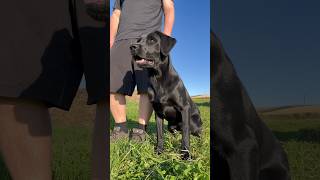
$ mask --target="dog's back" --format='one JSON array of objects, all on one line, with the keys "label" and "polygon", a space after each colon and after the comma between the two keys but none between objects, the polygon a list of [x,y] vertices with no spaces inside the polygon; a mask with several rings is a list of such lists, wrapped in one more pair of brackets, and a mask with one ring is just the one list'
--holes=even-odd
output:
[{"label": "dog's back", "polygon": [[[213,141],[214,151],[221,157],[217,160],[225,159],[228,163],[224,169],[230,172],[230,179],[261,180],[265,180],[269,179],[276,180],[290,180],[288,162],[286,156],[281,146],[272,133],[259,117],[249,97],[236,73],[232,64],[229,58],[224,51],[221,43],[215,35],[211,33],[211,57],[213,61],[213,104],[214,111],[213,118],[213,131],[214,137]],[[233,155],[239,160],[231,160]],[[247,143],[240,147],[239,144]]]}]

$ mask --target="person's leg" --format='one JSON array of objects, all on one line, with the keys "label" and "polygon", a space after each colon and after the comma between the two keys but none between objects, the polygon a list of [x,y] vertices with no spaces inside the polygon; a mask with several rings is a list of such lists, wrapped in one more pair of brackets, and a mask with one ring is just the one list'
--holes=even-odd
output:
[{"label": "person's leg", "polygon": [[[110,50],[110,107],[111,113],[115,121],[114,132],[117,132],[121,131],[127,133],[126,118],[126,101],[125,96],[128,95],[130,96],[134,90],[135,82],[133,74],[131,61],[132,57],[130,52],[130,48],[131,40],[121,40],[116,42]],[[116,133],[112,133],[111,136],[118,134]]]},{"label": "person's leg", "polygon": [[97,104],[96,113],[96,117],[94,126],[94,130],[92,148],[92,180],[103,180],[107,179],[107,148],[107,125],[108,109],[106,101],[102,101]]},{"label": "person's leg", "polygon": [[0,151],[13,179],[18,180],[32,179],[33,180],[49,180],[52,178],[51,165],[52,156],[51,125],[49,113],[47,107],[40,103],[22,100],[4,98],[0,98]]},{"label": "person's leg", "polygon": [[136,63],[132,64],[134,65],[135,81],[136,81],[138,94],[140,95],[139,104],[139,115],[138,119],[139,125],[139,129],[143,129],[144,130],[148,123],[153,111],[153,108],[148,95],[148,88],[150,87],[149,80],[149,75],[147,70],[142,68],[138,67]]},{"label": "person's leg", "polygon": [[126,100],[124,95],[120,94],[113,93],[111,94],[110,95],[110,109],[112,114],[115,121],[115,123],[125,123],[126,121]]},{"label": "person's leg", "polygon": [[138,121],[139,123],[138,128],[133,128],[132,131],[131,138],[134,142],[135,141],[141,142],[146,140],[146,128],[150,118],[152,114],[153,109],[148,96],[146,93],[140,93],[139,108],[139,114]]},{"label": "person's leg", "polygon": [[128,132],[126,114],[126,100],[124,95],[115,93],[111,93],[110,96],[110,106],[111,114],[113,115],[115,122],[114,128],[110,136],[110,140],[113,141],[123,138],[128,138]]},{"label": "person's leg", "polygon": [[146,128],[150,118],[152,114],[153,108],[147,93],[150,85],[149,82],[149,78],[148,71],[139,67],[138,67],[136,63],[133,63],[133,68],[135,80],[137,87],[138,94],[140,95],[139,102],[139,107],[138,124],[139,122],[138,128],[133,128],[132,130],[131,139],[135,141],[142,141],[146,140]]},{"label": "person's leg", "polygon": [[139,108],[139,119],[138,119],[140,126],[145,127],[147,125],[152,114],[153,109],[149,99],[148,94],[144,93],[142,93],[141,95],[140,93]]}]

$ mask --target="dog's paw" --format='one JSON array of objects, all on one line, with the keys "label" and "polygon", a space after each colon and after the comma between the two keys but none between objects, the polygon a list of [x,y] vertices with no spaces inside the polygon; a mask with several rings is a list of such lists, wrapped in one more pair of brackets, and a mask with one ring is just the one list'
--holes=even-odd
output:
[{"label": "dog's paw", "polygon": [[190,150],[181,150],[181,156],[182,160],[191,160],[191,155],[189,151]]}]

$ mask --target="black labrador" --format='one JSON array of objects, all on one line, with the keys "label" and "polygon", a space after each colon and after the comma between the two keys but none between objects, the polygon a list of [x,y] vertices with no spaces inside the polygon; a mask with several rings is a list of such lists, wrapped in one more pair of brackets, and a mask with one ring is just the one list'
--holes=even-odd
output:
[{"label": "black labrador", "polygon": [[148,94],[156,115],[157,133],[157,146],[156,151],[160,154],[163,150],[163,119],[168,120],[168,128],[170,132],[178,131],[182,131],[182,159],[188,159],[191,157],[189,152],[190,142],[190,134],[197,136],[200,136],[202,123],[199,110],[191,98],[178,74],[172,64],[169,55],[170,50],[172,49],[176,42],[174,38],[167,36],[160,32],[156,31],[147,35],[146,37],[140,39],[135,43],[130,46],[134,61],[140,67],[147,69],[149,77],[150,83],[148,90]]},{"label": "black labrador", "polygon": [[211,32],[211,53],[213,76],[211,85],[213,92],[213,120],[211,123],[211,132],[213,136],[213,145],[212,150],[213,158],[211,162],[213,166],[213,178],[220,179],[229,180],[290,180],[289,167],[286,154],[278,141],[269,129],[259,117],[253,105],[236,73],[232,64],[228,56],[225,52],[219,39]]}]

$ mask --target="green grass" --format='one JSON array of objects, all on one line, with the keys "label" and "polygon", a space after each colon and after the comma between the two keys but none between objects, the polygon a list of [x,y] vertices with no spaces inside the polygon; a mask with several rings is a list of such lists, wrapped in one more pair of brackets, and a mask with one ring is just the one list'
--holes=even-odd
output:
[{"label": "green grass", "polygon": [[[90,159],[91,137],[91,127],[87,126],[80,126],[72,125],[66,126],[54,125],[53,130],[53,156],[54,160],[53,165],[53,175],[55,180],[86,180],[90,179]],[[0,159],[0,180],[9,180],[11,179],[3,162]]]},{"label": "green grass", "polygon": [[54,179],[59,180],[86,180],[90,179],[91,172],[90,169],[91,134],[92,128],[87,126],[69,126],[65,127],[55,127],[53,136],[54,144],[53,148],[54,150],[54,157],[53,167]]},{"label": "green grass", "polygon": [[320,118],[307,119],[303,118],[302,119],[284,118],[286,117],[278,118],[273,117],[268,119],[267,117],[262,119],[264,119],[268,125],[273,131],[277,137],[283,144],[288,156],[291,172],[292,180],[319,180],[320,178]]},{"label": "green grass", "polygon": [[[149,180],[158,179],[166,179],[170,180],[179,179],[210,179],[210,129],[210,110],[208,100],[198,99],[195,101],[199,106],[201,112],[201,116],[203,120],[203,128],[204,130],[201,138],[191,137],[191,151],[193,158],[191,161],[184,161],[180,159],[181,135],[173,135],[166,131],[165,132],[165,142],[164,146],[165,152],[160,155],[155,154],[154,149],[156,142],[156,127],[153,115],[151,119],[148,128],[148,133],[149,135],[146,142],[142,143],[136,143],[125,140],[118,141],[114,143],[111,143],[110,151],[111,171],[111,179],[151,179]],[[137,127],[137,103],[134,101],[129,101],[127,110],[128,112],[127,118],[129,119],[129,128]]]},{"label": "green grass", "polygon": [[[200,108],[204,124],[204,133],[201,139],[191,137],[191,152],[194,157],[192,161],[182,161],[179,156],[181,135],[176,137],[167,132],[165,135],[165,153],[159,156],[154,153],[154,148],[156,143],[155,134],[155,126],[154,117],[152,117],[149,127],[149,136],[147,142],[140,144],[125,141],[121,141],[111,144],[111,153],[110,157],[111,163],[111,175],[112,179],[203,179],[209,179],[210,166],[209,145],[209,102],[206,100],[195,100]],[[87,180],[90,176],[90,156],[92,125],[90,121],[94,116],[94,111],[85,109],[75,109],[69,113],[55,113],[53,127],[54,159],[53,166],[54,176],[56,180]],[[292,176],[292,180],[318,180],[320,176],[320,117],[312,116],[304,116],[277,116],[270,117],[266,116],[262,118],[273,131],[277,137],[282,143],[288,155]],[[128,111],[129,127],[137,127],[137,103],[130,101],[128,107]],[[0,156],[0,180],[9,180],[9,174]]]}]

